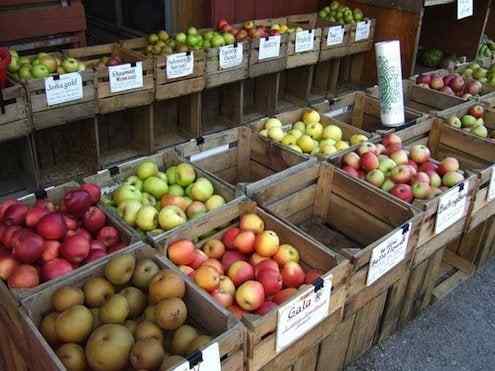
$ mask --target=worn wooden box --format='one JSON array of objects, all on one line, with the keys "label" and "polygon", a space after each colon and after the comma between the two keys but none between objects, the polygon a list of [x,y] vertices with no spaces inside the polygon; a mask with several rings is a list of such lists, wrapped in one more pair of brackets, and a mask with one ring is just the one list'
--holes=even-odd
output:
[{"label": "worn wooden box", "polygon": [[340,255],[328,249],[307,237],[283,221],[260,208],[252,201],[242,198],[229,205],[223,210],[216,210],[211,213],[211,217],[207,220],[195,222],[193,228],[181,228],[166,238],[159,240],[158,245],[161,252],[166,256],[168,245],[175,240],[184,239],[198,240],[197,238],[216,230],[215,234],[200,241],[202,244],[210,238],[219,238],[228,225],[237,225],[240,216],[246,213],[255,213],[262,218],[265,224],[265,229],[275,231],[283,242],[290,243],[297,247],[300,253],[303,268],[314,269],[324,272],[323,277],[331,276],[332,287],[329,316],[302,337],[297,340],[284,350],[277,354],[276,350],[277,314],[277,308],[262,316],[247,313],[241,319],[247,330],[246,369],[251,371],[262,369],[285,369],[289,367],[306,351],[318,346],[322,339],[330,333],[341,320],[346,293],[346,284],[350,270],[349,262]]},{"label": "worn wooden box", "polygon": [[301,52],[296,51],[296,44],[297,32],[290,33],[288,36],[287,57],[287,69],[290,69],[301,66],[316,64],[319,58],[321,39],[322,32],[321,28],[317,27],[317,16],[315,12],[310,14],[302,14],[289,16],[287,19],[287,25],[290,27],[301,27],[304,32],[308,32],[313,39],[313,49]]},{"label": "worn wooden box", "polygon": [[[348,45],[351,32],[351,25],[342,25],[335,23],[323,20],[318,18],[317,22],[317,26],[322,29],[319,62],[327,61],[331,59],[342,57],[349,53]],[[343,29],[342,34],[342,40],[339,44],[337,41],[332,41],[332,35],[329,41],[329,34],[335,29],[330,29],[334,27]]]},{"label": "worn wooden box", "polygon": [[311,90],[314,76],[315,65],[305,65],[282,71],[279,75],[278,93],[276,105],[276,112],[282,112],[295,109],[299,107],[307,105],[311,97]]},{"label": "worn wooden box", "polygon": [[276,112],[279,105],[278,98],[279,98],[281,73],[271,73],[248,79],[241,81],[242,101],[242,118],[241,123],[246,124]]},{"label": "worn wooden box", "polygon": [[240,126],[242,122],[244,109],[243,104],[244,94],[244,81],[237,81],[207,89],[201,92],[201,126],[200,135],[204,135]]},{"label": "worn wooden box", "polygon": [[21,84],[7,77],[7,87],[0,91],[0,142],[26,136],[30,133],[32,128],[25,90]]},{"label": "worn wooden box", "polygon": [[369,30],[368,37],[358,40],[357,36],[358,36],[357,30],[358,24],[351,24],[348,41],[349,48],[348,50],[349,54],[354,54],[366,52],[370,50],[373,46],[374,42],[374,36],[376,24],[376,19],[372,18],[365,18],[362,22],[368,24]]}]

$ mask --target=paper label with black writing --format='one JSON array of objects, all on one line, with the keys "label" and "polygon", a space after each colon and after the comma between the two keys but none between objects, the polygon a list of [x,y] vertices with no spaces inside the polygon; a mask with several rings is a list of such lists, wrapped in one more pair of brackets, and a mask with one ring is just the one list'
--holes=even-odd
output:
[{"label": "paper label with black writing", "polygon": [[314,287],[312,286],[279,308],[278,313],[276,345],[276,353],[278,353],[286,348],[303,336],[328,316],[330,312],[330,301],[332,285],[332,276],[323,278],[323,287],[316,292]]},{"label": "paper label with black writing", "polygon": [[487,200],[490,201],[494,199],[495,197],[495,165],[492,169],[489,185],[488,184]]},{"label": "paper label with black writing", "polygon": [[463,218],[465,209],[467,202],[468,186],[468,182],[463,182],[452,189],[440,197],[435,227],[435,234],[439,234],[458,221]]},{"label": "paper label with black writing", "polygon": [[242,63],[243,57],[243,43],[239,43],[236,45],[230,45],[219,48],[219,60],[220,68],[225,69],[234,67],[238,66]]},{"label": "paper label with black writing", "polygon": [[124,64],[116,66],[109,66],[108,69],[109,73],[110,91],[113,93],[120,92],[128,90],[142,88],[143,86],[143,75],[142,62],[137,62],[134,67],[130,64]]},{"label": "paper label with black writing", "polygon": [[473,0],[457,0],[457,19],[462,19],[468,17],[473,16]]},{"label": "paper label with black writing", "polygon": [[342,44],[344,40],[344,27],[342,26],[331,26],[333,27],[329,27],[327,41],[327,46],[331,46],[335,45]]},{"label": "paper label with black writing", "polygon": [[359,41],[368,39],[370,34],[370,26],[371,22],[369,21],[361,21],[356,24],[356,26],[355,41]]},{"label": "paper label with black writing", "polygon": [[186,361],[173,369],[173,371],[188,371],[192,370],[197,371],[221,371],[221,366],[219,348],[218,343],[215,342],[206,348],[201,352],[202,360],[197,364],[192,367],[189,361]]},{"label": "paper label with black writing", "polygon": [[73,72],[75,73],[61,74],[57,80],[52,76],[45,79],[45,87],[48,106],[79,100],[83,98],[83,91],[82,78],[80,72]]},{"label": "paper label with black writing", "polygon": [[176,78],[187,76],[192,74],[194,70],[194,56],[193,52],[184,53],[178,53],[167,56],[167,66],[166,70],[167,78],[171,79]]},{"label": "paper label with black writing", "polygon": [[410,235],[411,224],[409,223],[396,231],[388,238],[373,249],[369,265],[367,280],[367,286],[371,285],[382,276],[391,270],[405,258]]},{"label": "paper label with black writing", "polygon": [[281,37],[280,35],[274,35],[276,36],[271,36],[267,38],[260,38],[259,55],[258,59],[261,60],[272,58],[279,57],[280,53]]},{"label": "paper label with black writing", "polygon": [[314,49],[314,30],[306,30],[302,31],[296,32],[295,47],[295,52],[298,53],[303,52],[310,51]]}]

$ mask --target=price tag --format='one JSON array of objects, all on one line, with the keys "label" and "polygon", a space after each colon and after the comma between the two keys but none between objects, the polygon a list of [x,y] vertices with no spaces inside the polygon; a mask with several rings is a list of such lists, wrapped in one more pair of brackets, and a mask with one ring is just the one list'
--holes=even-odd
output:
[{"label": "price tag", "polygon": [[473,14],[473,0],[457,0],[457,19],[461,19],[472,16]]},{"label": "price tag", "polygon": [[435,234],[438,234],[445,230],[459,220],[464,216],[464,212],[467,202],[468,186],[468,182],[463,182],[440,197],[435,228]]},{"label": "price tag", "polygon": [[306,334],[310,330],[327,317],[330,312],[330,302],[332,283],[331,276],[317,280],[313,285],[289,302],[278,309],[277,333],[276,342],[276,352],[278,353]]},{"label": "price tag", "polygon": [[492,169],[489,185],[488,184],[487,200],[490,201],[494,199],[495,197],[495,165]]},{"label": "price tag", "polygon": [[329,28],[328,33],[327,42],[327,46],[331,46],[336,45],[343,43],[344,39],[344,27],[342,26],[334,26]]},{"label": "price tag", "polygon": [[280,54],[281,35],[277,35],[275,36],[271,36],[267,38],[260,38],[259,55],[259,60],[262,60],[270,58],[278,57]]},{"label": "price tag", "polygon": [[214,343],[206,348],[200,352],[196,352],[189,356],[186,361],[173,369],[173,371],[188,371],[192,370],[199,371],[221,371],[220,355],[218,343]]},{"label": "price tag", "polygon": [[314,49],[314,30],[303,30],[305,31],[296,32],[295,47],[295,52],[297,53],[309,51]]},{"label": "price tag", "polygon": [[77,72],[59,75],[57,79],[52,76],[45,79],[45,86],[48,106],[59,104],[82,99],[83,95],[82,76]]},{"label": "price tag", "polygon": [[361,21],[356,24],[356,28],[355,41],[359,41],[364,40],[369,38],[370,32],[370,26],[371,22],[369,21]]},{"label": "price tag", "polygon": [[167,66],[166,70],[167,78],[171,79],[176,78],[187,76],[192,74],[194,70],[194,56],[192,51],[187,53],[178,53],[167,56]]},{"label": "price tag", "polygon": [[234,67],[238,66],[242,63],[243,57],[243,47],[242,43],[238,43],[237,46],[233,45],[224,46],[219,48],[219,58],[220,68],[225,69]]},{"label": "price tag", "polygon": [[373,249],[369,265],[369,269],[367,279],[367,286],[371,285],[378,279],[397,265],[405,258],[410,234],[411,225],[408,223],[404,225],[392,235]]},{"label": "price tag", "polygon": [[108,68],[109,72],[110,90],[112,93],[141,88],[143,87],[143,77],[142,62],[138,62],[133,65],[129,64],[125,64],[116,66],[109,66]]}]

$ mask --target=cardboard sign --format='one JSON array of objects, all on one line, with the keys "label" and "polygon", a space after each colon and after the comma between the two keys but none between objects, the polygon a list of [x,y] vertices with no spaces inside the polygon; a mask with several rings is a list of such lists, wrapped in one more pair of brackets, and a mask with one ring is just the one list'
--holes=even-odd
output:
[{"label": "cardboard sign", "polygon": [[295,52],[298,53],[303,52],[310,51],[314,49],[314,30],[303,30],[305,31],[296,32],[295,48]]},{"label": "cardboard sign", "polygon": [[457,0],[457,19],[462,19],[468,17],[473,16],[473,0]]},{"label": "cardboard sign", "polygon": [[463,182],[458,185],[440,197],[435,228],[435,234],[439,234],[458,221],[464,216],[464,212],[467,202],[468,186],[468,182]]},{"label": "cardboard sign", "polygon": [[370,35],[370,28],[371,22],[369,21],[361,21],[356,24],[356,26],[355,41],[359,41],[368,39]]},{"label": "cardboard sign", "polygon": [[192,74],[194,70],[194,55],[192,51],[187,53],[178,53],[167,56],[167,65],[166,70],[167,78],[171,79],[176,78],[187,76]]},{"label": "cardboard sign", "polygon": [[238,42],[237,46],[233,45],[224,46],[219,48],[219,60],[220,68],[225,69],[234,67],[238,66],[242,63],[243,57],[243,44]]},{"label": "cardboard sign", "polygon": [[52,76],[45,79],[45,85],[47,101],[48,106],[79,100],[83,98],[83,91],[82,78],[79,72],[65,74],[59,75],[57,79]]},{"label": "cardboard sign", "polygon": [[281,35],[277,35],[275,36],[271,36],[267,38],[260,38],[259,55],[259,60],[262,60],[272,58],[279,57],[280,53]]},{"label": "cardboard sign", "polygon": [[110,90],[112,93],[124,91],[134,89],[138,89],[143,87],[143,75],[142,62],[136,62],[133,67],[131,64],[126,64],[115,66],[109,66],[108,68],[109,74]]},{"label": "cardboard sign", "polygon": [[490,201],[494,199],[495,197],[495,167],[492,167],[492,170],[489,185],[488,184],[487,200]]},{"label": "cardboard sign", "polygon": [[218,343],[214,343],[203,350],[203,351],[195,353],[191,356],[187,358],[189,359],[177,367],[173,368],[173,371],[188,371],[192,370],[197,371],[221,371],[221,366],[219,348]]},{"label": "cardboard sign", "polygon": [[329,28],[328,33],[327,42],[327,46],[331,46],[335,45],[342,44],[344,40],[344,27],[342,26],[334,26]]}]

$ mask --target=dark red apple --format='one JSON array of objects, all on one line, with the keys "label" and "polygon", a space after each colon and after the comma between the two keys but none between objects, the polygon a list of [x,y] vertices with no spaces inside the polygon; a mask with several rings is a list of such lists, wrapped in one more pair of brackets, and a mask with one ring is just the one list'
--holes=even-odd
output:
[{"label": "dark red apple", "polygon": [[14,236],[15,233],[23,229],[22,227],[18,226],[10,226],[6,227],[2,237],[2,243],[6,249],[12,249],[12,240]]},{"label": "dark red apple", "polygon": [[66,215],[64,215],[64,220],[68,230],[75,230],[78,228],[79,224],[75,219],[70,216]]},{"label": "dark red apple", "polygon": [[101,242],[97,240],[94,240],[90,241],[90,251],[99,250],[105,251],[105,253],[107,249],[105,245]]},{"label": "dark red apple", "polygon": [[15,199],[8,199],[0,203],[0,221],[3,221],[4,214],[7,209],[12,205],[17,203],[19,202]]},{"label": "dark red apple", "polygon": [[92,199],[89,193],[86,191],[78,189],[79,190],[74,190],[67,192],[64,196],[63,203],[67,212],[72,215],[78,217],[82,215],[92,204]]},{"label": "dark red apple", "polygon": [[406,184],[397,184],[391,189],[390,193],[395,196],[406,202],[411,203],[413,200],[413,195],[412,190],[410,186]]},{"label": "dark red apple", "polygon": [[29,209],[27,206],[21,203],[15,203],[8,207],[5,212],[3,216],[3,223],[8,226],[15,225],[20,225],[24,224],[27,213]]},{"label": "dark red apple", "polygon": [[35,227],[41,218],[49,213],[48,209],[44,208],[35,207],[30,209],[29,209],[26,215],[25,222],[26,226],[29,227]]},{"label": "dark red apple", "polygon": [[115,227],[110,226],[106,226],[102,228],[98,232],[97,236],[97,240],[101,242],[107,247],[111,247],[111,246],[116,244],[120,241],[120,237],[119,232]]},{"label": "dark red apple", "polygon": [[124,242],[120,241],[122,242],[118,242],[118,243],[111,246],[107,249],[107,253],[110,254],[111,254],[117,251],[121,250],[127,246]]},{"label": "dark red apple", "polygon": [[64,259],[57,258],[47,262],[42,266],[41,271],[41,276],[44,281],[48,281],[64,275],[72,271],[73,271],[73,267],[68,261]]},{"label": "dark red apple", "polygon": [[98,203],[101,197],[101,189],[98,185],[90,183],[85,183],[80,186],[80,189],[89,193],[91,197],[92,203],[94,204]]},{"label": "dark red apple", "polygon": [[107,254],[105,251],[101,250],[93,250],[93,252],[92,250],[86,259],[85,259],[84,263],[89,263],[97,260],[107,255]]},{"label": "dark red apple", "polygon": [[65,222],[64,215],[59,212],[52,212],[42,217],[39,221],[36,226],[36,232],[40,235],[45,239],[50,240],[60,240],[64,238],[67,232],[67,226]]},{"label": "dark red apple", "polygon": [[88,257],[90,249],[90,244],[88,240],[84,237],[80,235],[75,235],[65,239],[60,249],[60,253],[68,262],[78,264]]},{"label": "dark red apple", "polygon": [[98,207],[92,206],[85,212],[82,218],[84,227],[90,232],[94,234],[98,232],[101,228],[105,226],[106,222],[106,215]]},{"label": "dark red apple", "polygon": [[13,247],[13,255],[16,259],[22,263],[28,264],[32,264],[41,257],[43,252],[44,242],[43,238],[37,234],[30,231],[26,229],[20,233]]},{"label": "dark red apple", "polygon": [[271,301],[267,300],[257,309],[255,313],[259,315],[264,315],[269,312],[273,309],[277,307],[277,304]]},{"label": "dark red apple", "polygon": [[416,79],[416,83],[419,84],[426,84],[430,85],[431,84],[431,80],[432,78],[431,74],[420,74]]}]

